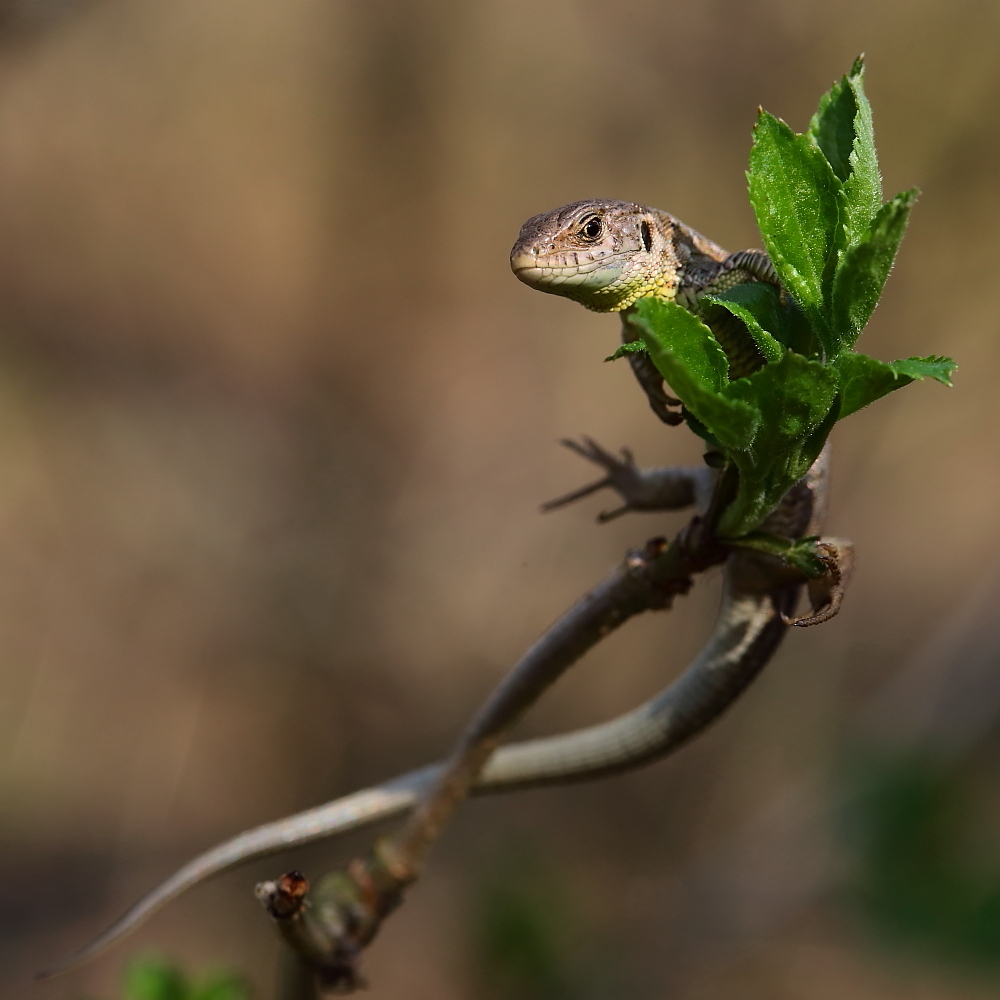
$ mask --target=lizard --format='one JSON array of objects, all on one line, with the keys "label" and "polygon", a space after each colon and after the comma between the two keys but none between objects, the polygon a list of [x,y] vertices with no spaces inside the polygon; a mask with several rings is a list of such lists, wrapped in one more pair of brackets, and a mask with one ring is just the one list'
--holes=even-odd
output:
[{"label": "lizard", "polygon": [[[586,199],[529,218],[522,227],[509,257],[514,275],[532,288],[572,299],[593,312],[620,312],[622,344],[635,340],[630,320],[640,299],[651,297],[674,301],[702,319],[727,355],[730,381],[750,375],[766,362],[742,320],[726,311],[704,309],[704,296],[716,295],[743,283],[760,282],[776,287],[784,304],[791,302],[766,251],[752,249],[730,253],[666,211],[632,202],[609,199]],[[853,548],[844,540],[824,539],[817,546],[828,572],[807,585],[813,613],[786,623],[804,626],[818,624],[837,614],[853,564]],[[667,424],[676,425],[686,420],[680,401],[666,393],[664,379],[647,352],[639,350],[626,355],[654,413]],[[629,472],[631,453],[625,448],[621,467],[608,476],[543,505],[544,510],[553,510],[605,486],[621,489],[626,482],[632,491],[621,508],[598,517],[602,522],[630,510],[648,509],[638,483],[651,481]],[[794,486],[761,528],[791,538],[803,537],[793,526],[798,490]],[[574,450],[608,468],[608,456],[590,442],[588,449],[564,440]]]},{"label": "lizard", "polygon": [[[507,744],[494,752],[475,783],[476,795],[591,778],[630,769],[671,752],[693,737],[730,705],[768,662],[784,636],[801,589],[769,559],[750,552],[734,552],[726,562],[721,605],[714,630],[698,656],[670,685],[639,707],[612,720],[569,733]],[[566,296],[594,310],[623,313],[623,337],[628,340],[627,312],[644,294],[673,298],[697,312],[700,296],[746,281],[778,282],[768,258],[761,250],[729,254],[669,214],[627,202],[595,200],[575,203],[527,221],[510,256],[515,275],[530,286]],[[265,856],[382,821],[411,809],[434,781],[442,765],[432,764],[318,807],[246,831],[196,857],[147,894],[87,947],[41,973],[44,977],[64,972],[102,953],[175,898],[207,879]],[[605,470],[602,479],[543,506],[552,510],[605,486],[616,490],[624,505],[601,520],[632,510],[676,510],[707,505],[717,472],[710,467],[639,469],[627,449],[619,459],[589,440],[564,443]],[[819,532],[825,512],[827,458],[824,452],[804,479],[794,487],[762,527],[791,538]],[[647,355],[631,354],[628,358],[654,412],[669,425],[684,419]],[[763,362],[749,338],[731,323],[716,332],[727,350],[732,373],[750,372]]]},{"label": "lizard", "polygon": [[[572,203],[526,220],[509,256],[514,276],[532,288],[570,298],[593,311],[622,313],[622,342],[635,340],[629,321],[636,301],[647,296],[676,301],[705,320],[728,356],[731,380],[745,376],[763,365],[764,360],[742,322],[729,314],[704,316],[701,301],[704,295],[720,293],[742,282],[761,281],[782,288],[770,258],[761,250],[745,250],[730,254],[670,214],[659,209],[619,200],[591,199]],[[683,422],[679,401],[665,393],[664,380],[645,351],[628,354],[629,363],[655,414],[669,425]]]}]

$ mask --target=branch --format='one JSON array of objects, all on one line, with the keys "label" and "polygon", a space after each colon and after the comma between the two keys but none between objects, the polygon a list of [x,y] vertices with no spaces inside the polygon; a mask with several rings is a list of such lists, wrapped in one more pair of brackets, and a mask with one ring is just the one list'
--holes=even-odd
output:
[{"label": "branch", "polygon": [[[651,609],[668,607],[675,596],[689,591],[693,574],[724,561],[730,554],[714,535],[718,517],[731,498],[735,483],[734,475],[723,474],[719,479],[706,517],[695,517],[668,548],[663,539],[652,539],[642,551],[632,551],[608,578],[575,605],[530,648],[472,720],[453,753],[411,815],[396,833],[378,840],[367,857],[353,861],[346,870],[327,878],[314,895],[315,913],[311,918],[303,907],[286,905],[272,890],[280,881],[257,886],[267,909],[304,962],[313,967],[326,988],[350,993],[361,984],[356,968],[361,953],[374,938],[386,916],[401,903],[404,891],[419,875],[426,857],[458,805],[468,796],[478,775],[509,729],[551,684],[589,649],[632,616]],[[697,712],[692,715],[695,729],[708,722]]]},{"label": "branch", "polygon": [[591,647],[634,615],[651,609],[668,607],[674,596],[690,590],[692,574],[724,560],[727,554],[697,517],[673,544],[666,548],[662,539],[653,539],[643,550],[630,552],[610,576],[579,601],[531,647],[472,720],[453,753],[399,831],[377,842],[367,857],[353,861],[345,871],[325,880],[313,894],[311,909],[285,906],[267,887],[281,883],[262,883],[258,890],[286,940],[328,989],[349,993],[361,984],[356,968],[361,952],[372,941],[386,916],[401,903],[404,890],[417,878],[427,854],[457,807],[468,796],[476,777],[507,731],[537,698]]},{"label": "branch", "polygon": [[[672,752],[719,716],[742,692],[770,658],[786,631],[781,619],[793,609],[798,588],[772,562],[747,553],[733,553],[726,563],[722,604],[713,634],[699,656],[676,681],[644,705],[611,721],[563,735],[521,742],[498,749],[475,780],[472,793],[482,794],[583,779],[626,770]],[[195,858],[143,898],[86,948],[41,973],[43,977],[58,974],[99,955],[185,891],[205,880],[254,860],[301,844],[333,836],[381,821],[411,809],[442,775],[442,764],[417,769],[380,785],[240,834]],[[626,558],[625,563],[558,622],[529,652],[525,661],[546,649],[555,633],[584,608],[594,611],[596,594],[609,598],[616,584],[632,581],[633,614],[651,607],[666,606],[672,596],[664,578],[682,567],[676,557],[698,532],[697,518],[670,548],[656,556],[660,541]],[[803,484],[811,501],[796,508],[808,511],[783,527],[798,534],[819,530],[823,507],[825,465],[821,459]],[[674,592],[683,593],[691,582],[678,575],[673,582]],[[591,645],[616,625],[591,637]],[[627,618],[622,607],[618,625]]]},{"label": "branch", "polygon": [[[734,554],[726,568],[722,604],[715,629],[702,651],[679,678],[644,704],[608,722],[563,734],[504,745],[491,757],[473,785],[472,794],[481,795],[596,778],[638,767],[673,752],[722,714],[766,664],[787,632],[780,615],[792,613],[796,587],[774,591],[740,592],[734,584],[747,557]],[[202,882],[256,860],[314,841],[334,837],[390,819],[413,808],[441,773],[443,763],[426,766],[323,805],[249,830],[196,857],[144,897],[85,949],[42,973],[52,976],[98,956],[181,895]]]}]

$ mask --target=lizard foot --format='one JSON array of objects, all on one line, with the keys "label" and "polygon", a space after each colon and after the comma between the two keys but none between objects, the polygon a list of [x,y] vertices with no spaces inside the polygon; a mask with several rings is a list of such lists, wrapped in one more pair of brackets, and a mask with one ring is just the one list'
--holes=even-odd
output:
[{"label": "lizard foot", "polygon": [[840,609],[845,591],[853,569],[854,559],[853,545],[849,541],[829,538],[816,542],[816,548],[827,570],[822,576],[807,581],[807,591],[812,611],[809,615],[793,618],[782,616],[785,624],[806,627],[822,623],[836,616]]},{"label": "lizard foot", "polygon": [[547,511],[559,508],[607,487],[616,491],[625,502],[613,510],[601,512],[597,519],[599,523],[605,523],[631,511],[657,511],[682,509],[700,501],[710,488],[714,473],[708,468],[662,468],[642,469],[637,466],[630,448],[621,448],[620,458],[608,452],[589,437],[584,437],[581,442],[565,438],[560,443],[575,453],[603,468],[606,473],[602,478],[562,496],[542,504],[541,511]]}]

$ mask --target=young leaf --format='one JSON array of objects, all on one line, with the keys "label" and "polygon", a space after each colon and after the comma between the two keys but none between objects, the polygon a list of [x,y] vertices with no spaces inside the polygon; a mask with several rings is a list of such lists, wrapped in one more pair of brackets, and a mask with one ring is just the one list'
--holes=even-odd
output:
[{"label": "young leaf", "polygon": [[770,331],[777,331],[782,327],[777,298],[777,290],[772,286],[757,282],[750,282],[733,287],[717,295],[704,295],[698,304],[720,307],[742,320],[760,352],[767,362],[778,360],[784,353],[784,346]]},{"label": "young leaf", "polygon": [[696,316],[676,303],[652,298],[644,298],[637,303],[634,320],[639,319],[638,328],[647,349],[652,352],[653,345],[662,350],[669,350],[704,389],[717,392],[726,384],[729,364],[727,356],[710,331]]},{"label": "young leaf", "polygon": [[730,384],[725,391],[727,398],[742,400],[760,413],[760,425],[751,449],[730,452],[740,474],[737,496],[720,520],[720,533],[728,537],[737,537],[755,529],[778,503],[783,495],[807,470],[815,456],[811,451],[817,431],[828,421],[837,392],[837,374],[829,368],[789,351],[780,361],[767,365],[749,377]]},{"label": "young leaf", "polygon": [[866,239],[872,222],[882,203],[881,182],[874,143],[871,110],[863,88],[863,61],[859,58],[852,67],[851,72],[834,85],[822,98],[817,112],[811,121],[808,134],[819,147],[842,185],[840,195],[841,215],[840,254]]},{"label": "young leaf", "polygon": [[855,95],[845,76],[821,97],[817,111],[811,119],[808,132],[822,151],[834,173],[842,183],[847,181],[852,171],[851,156],[854,150],[856,131],[855,121],[858,111]]},{"label": "young leaf", "polygon": [[882,207],[873,221],[867,240],[847,251],[837,271],[834,283],[832,307],[836,337],[831,357],[852,346],[867,323],[878,301],[906,227],[909,211],[917,196],[916,188],[898,195]]},{"label": "young leaf", "polygon": [[796,136],[787,125],[762,110],[755,127],[748,176],[750,198],[764,242],[780,278],[805,313],[821,340],[828,341],[830,334],[825,308],[828,297],[828,265],[833,259],[839,224],[840,183],[822,152],[809,136]]},{"label": "young leaf", "polygon": [[642,335],[651,358],[674,392],[720,445],[726,448],[748,448],[753,439],[760,416],[748,403],[726,398],[720,391],[727,383],[728,359],[708,328],[694,315],[675,303],[649,298],[637,302],[636,312],[629,321]]},{"label": "young leaf", "polygon": [[890,364],[855,352],[846,352],[837,359],[835,364],[840,377],[840,418],[845,417],[893,391],[916,380],[930,377],[950,386],[950,376],[957,365],[950,359],[937,356],[926,358],[910,358],[894,362]]},{"label": "young leaf", "polygon": [[921,380],[925,378],[933,378],[948,387],[952,387],[951,376],[958,366],[952,359],[942,356],[930,356],[925,358],[913,357],[892,362],[890,367],[901,377],[907,377],[913,380]]},{"label": "young leaf", "polygon": [[863,60],[859,57],[847,78],[848,85],[853,94],[857,110],[854,122],[855,139],[850,159],[852,172],[844,187],[846,198],[845,224],[849,248],[863,241],[882,204],[882,186],[874,140],[871,108],[863,88]]},{"label": "young leaf", "polygon": [[761,412],[760,441],[755,441],[754,451],[766,463],[769,451],[776,454],[784,445],[809,436],[827,415],[837,392],[837,377],[831,370],[818,362],[809,360],[788,350],[780,361],[766,366],[745,379],[738,380],[726,387],[725,394],[731,399],[742,399]]},{"label": "young leaf", "polygon": [[607,362],[614,361],[632,354],[646,352],[646,343],[641,339],[621,344],[613,354],[604,359]]},{"label": "young leaf", "polygon": [[848,351],[834,361],[840,377],[840,419],[844,418],[910,381],[900,381],[897,375],[888,364],[865,355]]},{"label": "young leaf", "polygon": [[804,475],[816,460],[825,445],[830,433],[839,418],[839,394],[834,399],[827,415],[801,445],[798,455],[799,464],[803,471],[800,475]]},{"label": "young leaf", "polygon": [[807,577],[814,578],[822,576],[827,570],[826,564],[816,550],[817,536],[794,540],[756,530],[736,540],[732,543],[738,547],[773,555],[781,559],[787,564],[797,569]]}]

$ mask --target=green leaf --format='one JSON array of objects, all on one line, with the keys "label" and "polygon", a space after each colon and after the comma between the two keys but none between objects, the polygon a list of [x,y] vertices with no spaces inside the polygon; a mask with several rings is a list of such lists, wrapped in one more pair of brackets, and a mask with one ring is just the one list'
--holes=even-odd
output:
[{"label": "green leaf", "polygon": [[131,964],[125,974],[125,990],[128,1000],[187,1000],[187,986],[182,975],[174,966],[156,959],[139,959]]},{"label": "green leaf", "polygon": [[900,377],[908,377],[912,380],[921,380],[925,378],[933,378],[948,387],[952,387],[951,376],[958,366],[952,359],[944,356],[930,356],[925,358],[913,357],[892,362],[891,367]]},{"label": "green leaf", "polygon": [[806,472],[819,456],[834,426],[839,419],[839,393],[834,398],[827,416],[823,420],[807,439],[802,444],[800,453],[800,461],[803,468]]},{"label": "green leaf", "polygon": [[837,271],[834,283],[832,309],[837,338],[829,355],[833,356],[852,346],[866,325],[878,301],[906,227],[910,209],[917,196],[916,188],[898,195],[882,207],[874,219],[867,240],[847,251]]},{"label": "green leaf", "polygon": [[651,358],[674,392],[707,430],[714,440],[726,448],[748,448],[753,439],[760,416],[748,403],[726,398],[720,391],[727,383],[728,359],[707,326],[691,313],[674,302],[648,298],[639,301],[629,321],[642,335]]},{"label": "green leaf", "polygon": [[719,532],[728,537],[743,535],[760,525],[791,485],[804,475],[822,444],[814,438],[830,414],[837,392],[837,372],[791,351],[748,377],[731,383],[724,382],[725,357],[708,328],[699,319],[675,303],[649,299],[638,302],[636,314],[628,319],[643,335],[651,358],[690,413],[689,422],[694,430],[713,443],[720,445],[735,463],[740,475],[736,498],[723,515]]},{"label": "green leaf", "polygon": [[716,295],[705,295],[699,301],[699,305],[715,305],[724,309],[743,322],[766,361],[778,360],[784,353],[784,345],[769,331],[779,331],[782,326],[777,290],[773,286],[758,282],[748,282],[733,287]]},{"label": "green leaf", "polygon": [[835,364],[840,377],[840,418],[845,417],[893,391],[914,381],[927,377],[936,379],[947,386],[951,386],[950,375],[957,366],[951,359],[938,356],[904,359],[890,364],[855,352],[847,352],[836,360]]},{"label": "green leaf", "polygon": [[844,77],[824,95],[810,125],[808,134],[820,148],[842,186],[839,199],[842,232],[838,234],[839,254],[866,240],[872,221],[882,205],[881,181],[874,143],[871,109],[863,88],[863,60],[859,58],[848,75]]},{"label": "green leaf", "polygon": [[647,297],[637,302],[635,315],[645,348],[652,354],[654,347],[659,350],[669,350],[693,378],[705,389],[718,392],[727,382],[728,358],[708,327],[693,314],[676,303]]},{"label": "green leaf", "polygon": [[730,542],[735,546],[776,556],[811,579],[824,575],[827,569],[815,546],[818,536],[813,536],[797,540],[793,540],[760,531],[756,531]]},{"label": "green leaf", "polygon": [[754,403],[761,410],[762,420],[760,431],[764,440],[755,443],[755,450],[762,455],[779,447],[779,442],[788,442],[808,436],[824,419],[829,410],[837,391],[837,378],[831,371],[818,362],[809,360],[791,351],[786,351],[782,359],[727,387],[727,395]]},{"label": "green leaf", "polygon": [[882,204],[882,186],[874,140],[871,108],[864,91],[863,82],[863,60],[859,57],[846,80],[853,94],[857,110],[854,122],[855,139],[850,159],[851,175],[844,186],[847,204],[844,221],[847,232],[847,247],[851,248],[864,240]]},{"label": "green leaf", "polygon": [[858,113],[858,107],[854,92],[845,76],[823,95],[809,126],[809,133],[822,151],[834,173],[842,183],[848,180],[852,170],[851,155],[854,151],[855,137],[855,120]]},{"label": "green leaf", "polygon": [[646,343],[641,339],[622,344],[618,348],[612,355],[605,358],[605,362],[611,362],[627,356],[631,354],[646,352]]},{"label": "green leaf", "polygon": [[708,324],[714,331],[715,323],[711,316],[711,306],[722,307],[743,321],[761,353],[767,361],[778,360],[788,347],[807,357],[819,354],[817,342],[802,312],[794,302],[773,285],[762,282],[746,282],[716,294],[703,296],[698,300]]},{"label": "green leaf", "polygon": [[835,365],[840,375],[840,418],[842,419],[912,380],[908,379],[901,381],[890,365],[865,355],[852,352],[847,352],[836,359]]},{"label": "green leaf", "polygon": [[752,375],[729,385],[724,393],[728,398],[740,400],[760,412],[760,424],[751,449],[730,452],[740,474],[737,496],[726,510],[720,522],[720,534],[729,537],[742,536],[756,528],[774,508],[788,489],[804,475],[822,444],[816,441],[815,434],[827,421],[832,425],[830,414],[837,395],[837,372],[788,350],[780,361],[767,365]]},{"label": "green leaf", "polygon": [[839,229],[841,186],[825,156],[810,136],[796,136],[785,123],[761,110],[755,128],[748,175],[750,200],[766,247],[782,282],[801,307],[825,347],[831,337],[826,312],[832,263],[834,259]]}]

